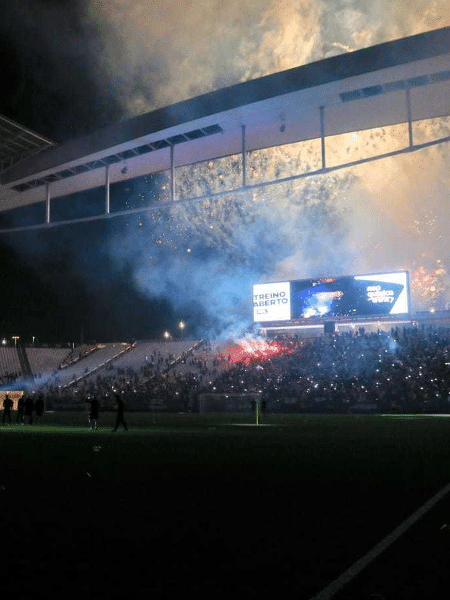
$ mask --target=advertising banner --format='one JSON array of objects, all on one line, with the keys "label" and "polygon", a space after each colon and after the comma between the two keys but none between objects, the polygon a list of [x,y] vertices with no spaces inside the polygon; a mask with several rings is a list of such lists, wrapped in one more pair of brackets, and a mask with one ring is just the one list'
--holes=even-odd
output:
[{"label": "advertising banner", "polygon": [[7,394],[9,397],[13,402],[13,406],[12,410],[17,410],[17,405],[19,398],[23,396],[25,392],[17,390],[12,390],[14,391],[0,391],[0,410],[3,410],[3,402]]},{"label": "advertising banner", "polygon": [[253,286],[253,309],[254,321],[259,322],[289,320],[291,317],[290,294],[290,282],[281,282],[277,283],[258,284]]}]

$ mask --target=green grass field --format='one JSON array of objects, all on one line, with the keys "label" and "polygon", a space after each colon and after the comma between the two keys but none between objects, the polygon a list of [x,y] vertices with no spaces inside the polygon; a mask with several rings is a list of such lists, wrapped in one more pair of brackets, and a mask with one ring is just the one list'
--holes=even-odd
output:
[{"label": "green grass field", "polygon": [[[252,415],[219,414],[215,415],[126,413],[129,431],[111,432],[115,414],[102,412],[99,431],[90,432],[85,413],[46,413],[39,425],[6,425],[0,428],[0,498],[6,519],[2,531],[12,550],[9,569],[23,568],[27,557],[39,557],[39,564],[51,565],[58,580],[71,581],[83,592],[91,591],[88,573],[102,573],[92,584],[100,589],[151,591],[208,591],[227,598],[230,594],[255,597],[268,590],[282,594],[295,590],[297,597],[308,600],[450,481],[450,418],[443,416],[393,416],[269,415],[256,427]],[[37,577],[34,564],[32,580],[17,578],[18,591],[30,592]]]}]

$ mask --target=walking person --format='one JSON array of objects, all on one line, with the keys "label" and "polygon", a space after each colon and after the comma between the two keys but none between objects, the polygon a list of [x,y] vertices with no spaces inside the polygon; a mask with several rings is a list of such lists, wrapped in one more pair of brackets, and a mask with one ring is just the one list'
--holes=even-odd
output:
[{"label": "walking person", "polygon": [[265,419],[267,407],[267,401],[265,397],[264,396],[261,400],[261,417]]},{"label": "walking person", "polygon": [[99,403],[96,397],[91,398],[89,396],[86,402],[90,404],[90,407],[88,420],[91,426],[91,430],[97,430],[98,428],[99,407]]},{"label": "walking person", "polygon": [[44,401],[42,395],[39,395],[35,403],[35,419],[36,423],[40,421],[44,412],[44,406],[45,408]]},{"label": "walking person", "polygon": [[5,423],[6,418],[8,418],[9,424],[11,424],[11,410],[13,406],[13,402],[7,393],[3,402],[3,412],[2,425],[6,424]]},{"label": "walking person", "polygon": [[28,395],[25,401],[25,416],[28,417],[28,424],[32,425],[33,421],[33,417],[34,405],[33,399],[29,396]]},{"label": "walking person", "polygon": [[127,432],[128,428],[124,419],[124,411],[125,407],[122,399],[120,395],[121,394],[116,394],[117,412],[115,427],[114,426],[113,432],[115,432],[121,423],[123,425],[125,430],[126,430]]},{"label": "walking person", "polygon": [[25,396],[21,396],[18,401],[17,408],[16,423],[19,424],[23,425],[24,421],[25,400]]}]

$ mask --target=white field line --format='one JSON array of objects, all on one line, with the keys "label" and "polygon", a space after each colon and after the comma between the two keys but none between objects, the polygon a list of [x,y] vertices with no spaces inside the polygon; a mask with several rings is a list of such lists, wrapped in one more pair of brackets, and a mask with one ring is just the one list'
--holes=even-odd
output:
[{"label": "white field line", "polygon": [[382,540],[378,543],[366,554],[358,560],[349,568],[312,598],[309,600],[327,600],[331,598],[362,571],[366,567],[399,538],[413,525],[441,500],[450,490],[450,482],[426,502],[416,511],[398,526]]}]

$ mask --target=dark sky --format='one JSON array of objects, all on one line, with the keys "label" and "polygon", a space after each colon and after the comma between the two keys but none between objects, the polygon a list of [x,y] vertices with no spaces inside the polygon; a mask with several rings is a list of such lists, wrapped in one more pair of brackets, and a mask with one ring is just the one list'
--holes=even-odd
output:
[{"label": "dark sky", "polygon": [[[240,300],[248,297],[251,278],[258,279],[264,254],[245,248],[242,238],[255,224],[253,219],[243,220],[240,206],[232,205],[229,229],[210,211],[183,215],[177,223],[165,215],[124,217],[38,231],[3,235],[0,244],[3,289],[8,290],[1,300],[0,336],[20,335],[25,341],[35,337],[42,341],[118,340],[132,338],[160,337],[167,328],[176,336],[179,332],[177,325],[181,318],[187,325],[185,335],[214,334],[232,324],[233,318],[223,317],[226,312],[234,313]],[[3,3],[0,8],[0,36],[4,92],[0,97],[0,113],[60,143],[95,130],[130,115],[127,93],[136,98],[134,105],[152,102],[153,85],[164,85],[166,81],[162,74],[165,59],[162,51],[155,60],[151,51],[133,58],[129,40],[118,35],[118,31],[102,18],[101,26],[87,10],[88,3],[77,0],[25,0]],[[255,235],[259,237],[268,224],[264,217],[256,224]],[[186,84],[186,94],[202,91],[201,86]],[[85,203],[89,212],[92,201],[88,198]],[[280,249],[269,253],[279,256]],[[240,35],[236,22],[235,35]],[[159,11],[162,25],[165,18]],[[114,60],[122,55],[122,62]]]},{"label": "dark sky", "polygon": [[[97,221],[90,224],[55,228],[50,231],[22,233],[4,236],[0,241],[1,281],[3,291],[1,303],[0,336],[20,335],[26,340],[34,336],[43,342],[122,339],[160,335],[162,329],[174,326],[175,315],[169,302],[163,299],[150,300],[132,286],[128,265],[117,266],[101,249],[112,235],[119,235],[130,226],[129,219],[119,218],[110,221]],[[0,113],[60,143],[75,136],[83,135],[122,118],[123,112],[107,78],[103,76],[99,63],[102,51],[102,44],[98,31],[85,15],[85,3],[77,0],[27,0],[0,4],[0,54],[2,62],[2,93],[0,97]],[[89,279],[85,277],[80,265],[88,263]]]},{"label": "dark sky", "polygon": [[[127,227],[124,219],[119,218],[112,221],[97,221],[87,224],[71,225],[46,231],[29,232],[5,236],[6,244],[2,244],[1,253],[2,266],[1,277],[2,293],[0,330],[2,336],[21,335],[23,340],[30,340],[33,335],[41,342],[117,341],[135,338],[159,337],[164,329],[174,327],[175,315],[170,302],[164,299],[150,300],[132,286],[130,269],[125,263],[119,266],[99,250],[115,232]],[[82,271],[83,265],[87,266],[89,275]]]},{"label": "dark sky", "polygon": [[2,61],[2,88],[9,91],[0,95],[0,113],[58,142],[95,130],[104,125],[118,120],[122,115],[113,87],[99,64],[102,53],[102,44],[98,30],[85,14],[86,3],[79,0],[26,0],[0,3],[0,46]]}]

